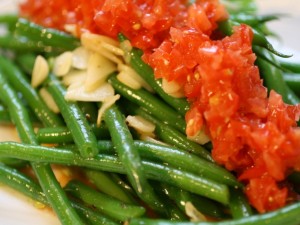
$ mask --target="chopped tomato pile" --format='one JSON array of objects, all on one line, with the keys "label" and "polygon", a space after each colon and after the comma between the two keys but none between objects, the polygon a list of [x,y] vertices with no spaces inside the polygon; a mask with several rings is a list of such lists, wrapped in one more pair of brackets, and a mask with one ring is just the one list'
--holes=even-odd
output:
[{"label": "chopped tomato pile", "polygon": [[273,91],[268,95],[267,89],[263,86],[258,69],[254,64],[256,57],[252,50],[252,42],[253,34],[251,28],[245,25],[237,26],[232,36],[220,38],[212,38],[218,21],[228,18],[226,10],[217,0],[199,0],[189,6],[185,0],[125,0],[73,0],[27,0],[20,7],[22,15],[42,25],[62,29],[68,24],[76,25],[78,35],[87,30],[93,32],[110,36],[115,38],[120,31],[129,38],[133,45],[145,51],[144,59],[154,70],[156,78],[164,78],[170,81],[175,81],[181,85],[187,98],[191,104],[191,108],[186,115],[187,127],[186,131],[188,136],[193,136],[203,129],[209,136],[213,144],[212,155],[216,162],[235,172],[240,180],[246,184],[245,191],[251,204],[260,212],[264,212],[276,209],[285,205],[292,193],[285,179],[291,171],[300,169],[300,130],[295,122],[299,119],[300,111],[299,106],[291,106],[284,103],[280,95]]}]

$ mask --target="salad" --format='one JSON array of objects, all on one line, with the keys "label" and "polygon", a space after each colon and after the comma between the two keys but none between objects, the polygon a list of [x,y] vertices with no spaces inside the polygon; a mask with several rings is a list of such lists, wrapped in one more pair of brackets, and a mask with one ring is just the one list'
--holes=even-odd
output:
[{"label": "salad", "polygon": [[[115,224],[119,222],[133,224],[211,224],[224,219],[220,224],[281,223],[298,224],[299,205],[298,201],[299,165],[299,129],[297,125],[300,111],[297,89],[298,83],[299,65],[278,59],[292,56],[279,52],[267,41],[266,36],[273,34],[266,26],[268,21],[278,19],[279,15],[258,16],[253,1],[161,1],[43,1],[26,0],[21,4],[19,15],[3,15],[0,20],[7,28],[7,32],[0,41],[3,54],[0,59],[1,121],[16,125],[22,143],[1,141],[1,182],[52,208],[63,224]],[[53,172],[55,165],[63,165],[71,174],[63,181],[58,182]]]}]

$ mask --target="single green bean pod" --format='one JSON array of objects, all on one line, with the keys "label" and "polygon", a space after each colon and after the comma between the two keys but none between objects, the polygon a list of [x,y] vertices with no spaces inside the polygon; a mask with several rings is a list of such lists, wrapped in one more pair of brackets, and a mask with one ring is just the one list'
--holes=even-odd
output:
[{"label": "single green bean pod", "polygon": [[95,207],[103,213],[112,218],[121,221],[125,221],[131,218],[142,217],[145,213],[145,208],[141,206],[134,205],[122,202],[112,197],[96,191],[90,187],[78,181],[73,180],[69,182],[65,188],[66,191],[77,197],[86,203]]}]

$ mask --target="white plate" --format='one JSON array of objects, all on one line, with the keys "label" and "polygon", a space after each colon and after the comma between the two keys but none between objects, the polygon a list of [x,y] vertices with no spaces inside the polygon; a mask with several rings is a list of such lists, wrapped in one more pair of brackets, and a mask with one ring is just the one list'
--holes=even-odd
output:
[{"label": "white plate", "polygon": [[[259,11],[262,13],[283,13],[289,15],[283,18],[279,21],[269,23],[269,27],[279,35],[281,36],[281,40],[272,40],[275,47],[287,54],[294,54],[293,60],[296,60],[300,62],[300,46],[299,42],[300,38],[300,31],[298,28],[300,20],[300,6],[298,8],[299,0],[258,0],[257,3],[259,7]],[[33,202],[13,190],[2,186],[0,189],[0,224],[11,225],[37,224],[40,225],[56,225],[60,224],[52,212],[46,209],[42,210],[36,208]],[[18,0],[0,0],[0,13],[5,13],[15,11]],[[9,140],[16,140],[16,131],[8,127],[0,127],[0,141]]]}]

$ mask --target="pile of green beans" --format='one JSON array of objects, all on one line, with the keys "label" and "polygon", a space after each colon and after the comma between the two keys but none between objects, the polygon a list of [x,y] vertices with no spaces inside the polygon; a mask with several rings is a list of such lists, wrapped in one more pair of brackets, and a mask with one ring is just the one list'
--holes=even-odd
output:
[{"label": "pile of green beans", "polygon": [[[0,125],[15,125],[21,142],[0,142],[0,182],[53,209],[63,225],[73,224],[112,225],[127,223],[131,225],[221,225],[276,224],[296,225],[300,223],[300,203],[293,203],[276,211],[259,215],[251,208],[243,192],[244,185],[237,180],[235,175],[215,163],[208,148],[189,140],[185,134],[185,114],[190,107],[185,98],[175,98],[163,92],[161,80],[155,79],[152,68],[143,62],[141,50],[134,48],[130,51],[130,66],[153,88],[154,93],[142,89],[134,90],[118,80],[115,74],[111,74],[107,80],[122,98],[104,112],[102,123],[97,125],[97,103],[66,101],[64,97],[66,89],[59,78],[50,73],[42,85],[34,89],[30,84],[30,77],[36,56],[40,54],[47,58],[77,47],[81,44],[76,38],[63,32],[52,29],[47,29],[15,15],[1,15],[0,23],[6,25],[8,32],[0,38],[0,76]],[[280,93],[287,104],[299,104],[300,65],[277,60],[273,54],[283,57],[290,56],[278,52],[270,45],[265,36],[269,31],[264,26],[266,22],[279,18],[279,15],[257,16],[253,14],[252,1],[245,1],[244,5],[251,8],[251,13],[240,14],[233,11],[229,20],[220,24],[220,31],[230,35],[234,24],[245,23],[251,25],[255,31],[253,48],[257,56],[257,64],[267,87]],[[125,119],[129,115],[136,115],[142,117],[155,125],[154,134],[157,142],[141,140],[139,135],[128,126]],[[52,165],[62,165],[79,174],[80,178],[74,176],[64,187],[60,185],[53,172]],[[58,114],[51,111],[40,96],[38,91],[40,87],[47,88],[60,110]],[[190,214],[185,207],[191,203],[196,212],[213,221],[190,222]],[[296,172],[289,177],[290,183],[300,184],[300,175]],[[33,179],[24,172],[24,168],[31,168],[37,179]],[[119,42],[128,41],[124,35],[118,34]]]}]

